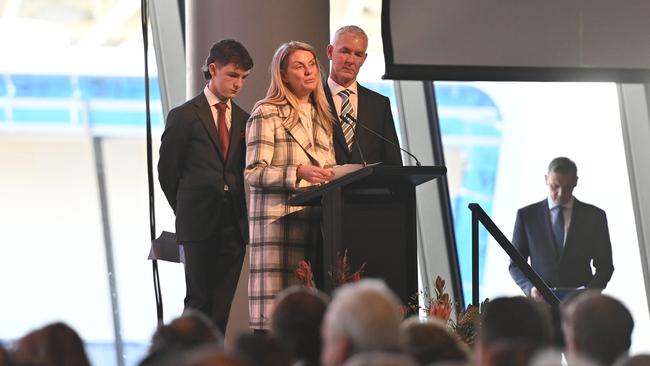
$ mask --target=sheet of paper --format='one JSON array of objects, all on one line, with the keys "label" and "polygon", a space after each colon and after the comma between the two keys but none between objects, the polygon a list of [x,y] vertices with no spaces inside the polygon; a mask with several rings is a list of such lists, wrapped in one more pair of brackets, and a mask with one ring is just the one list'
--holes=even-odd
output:
[{"label": "sheet of paper", "polygon": [[[363,168],[364,168],[364,164],[346,164],[342,165],[337,165],[332,168],[334,172],[335,176],[334,179],[337,179]],[[375,166],[381,164],[381,162],[376,162],[378,163],[367,164],[366,166],[368,167]]]},{"label": "sheet of paper", "polygon": [[183,246],[176,243],[175,233],[163,231],[160,236],[152,241],[148,259],[160,260],[178,263],[184,263],[185,261]]}]

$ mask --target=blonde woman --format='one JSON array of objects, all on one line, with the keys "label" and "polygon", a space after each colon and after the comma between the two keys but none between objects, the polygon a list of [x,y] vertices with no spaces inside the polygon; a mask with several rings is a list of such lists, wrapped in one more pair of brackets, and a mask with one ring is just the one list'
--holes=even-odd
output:
[{"label": "blonde woman", "polygon": [[281,45],[276,52],[271,63],[271,82],[266,97],[256,104],[246,127],[246,137],[247,145],[245,178],[250,187],[249,216],[250,242],[251,251],[250,258],[249,298],[250,326],[254,329],[268,329],[275,295],[285,288],[298,283],[293,272],[297,265],[318,242],[320,234],[320,209],[312,207],[290,207],[287,200],[299,189],[328,181],[334,178],[334,172],[329,168],[335,164],[335,160],[332,136],[333,120],[323,89],[320,66],[313,47],[303,42],[292,41]]}]

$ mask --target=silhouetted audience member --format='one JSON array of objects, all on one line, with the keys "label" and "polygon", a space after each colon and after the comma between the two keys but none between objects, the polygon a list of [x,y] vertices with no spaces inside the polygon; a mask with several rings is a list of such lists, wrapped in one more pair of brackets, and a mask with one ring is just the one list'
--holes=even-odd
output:
[{"label": "silhouetted audience member", "polygon": [[139,364],[142,366],[157,365],[181,353],[202,345],[208,344],[219,347],[223,347],[223,336],[210,319],[200,311],[191,309],[186,309],[184,314],[167,325],[164,325],[157,329],[152,338],[152,343],[149,351],[149,355]]},{"label": "silhouetted audience member", "polygon": [[400,343],[404,351],[413,358],[421,365],[427,365],[435,362],[450,361],[466,362],[468,359],[468,351],[466,346],[450,333],[445,324],[439,321],[433,320],[422,322],[416,317],[411,317],[402,323],[400,329]]},{"label": "silhouetted audience member", "polygon": [[79,366],[89,366],[90,362],[85,351],[83,341],[74,329],[62,322],[56,322],[39,329],[32,331],[19,340],[15,346],[13,352],[14,363],[18,365],[64,366],[72,365]]},{"label": "silhouetted audience member", "polygon": [[10,365],[9,354],[5,348],[0,344],[0,366],[8,366]]},{"label": "silhouetted audience member", "polygon": [[541,304],[522,296],[515,297],[501,297],[490,301],[481,315],[481,324],[475,346],[475,356],[478,364],[483,364],[485,355],[489,346],[498,341],[511,341],[528,342],[536,351],[551,346],[552,338],[552,327],[549,313]]},{"label": "silhouetted audience member", "polygon": [[179,358],[174,361],[175,362],[164,365],[175,366],[241,366],[242,364],[233,356],[224,351],[223,348],[213,345],[202,345],[182,353]]},{"label": "silhouetted audience member", "polygon": [[265,335],[241,334],[236,339],[232,348],[232,354],[240,361],[243,366],[289,366],[292,364],[289,352],[275,339]]},{"label": "silhouetted audience member", "polygon": [[416,366],[419,364],[413,359],[406,355],[394,353],[382,352],[365,352],[363,353],[359,353],[349,358],[344,364],[344,366]]},{"label": "silhouetted audience member", "polygon": [[554,348],[547,348],[549,349],[542,350],[536,353],[528,363],[529,366],[568,366],[599,366],[592,361],[579,357],[574,356],[565,362],[563,362],[561,350]]},{"label": "silhouetted audience member", "polygon": [[625,357],[618,360],[615,364],[617,366],[650,366],[650,354],[639,354],[631,357]]},{"label": "silhouetted audience member", "polygon": [[612,365],[620,357],[626,357],[629,351],[634,323],[631,313],[621,302],[609,296],[601,294],[596,291],[589,291],[579,295],[567,302],[563,308],[563,328],[565,336],[567,357],[576,355],[591,359],[604,366]]},{"label": "silhouetted audience member", "polygon": [[321,342],[321,335],[320,331],[321,325],[329,299],[324,293],[316,289],[295,286],[287,289],[278,294],[271,322],[271,333],[284,347],[290,354],[294,362],[306,366],[314,366],[319,365]]},{"label": "silhouetted audience member", "polygon": [[336,290],[334,297],[326,312],[322,327],[323,346],[321,352],[321,364],[325,366],[340,366],[352,355],[363,352],[378,351],[393,351],[399,349],[398,331],[402,318],[400,311],[400,302],[394,293],[387,287],[383,281],[370,279],[364,279],[358,282],[345,285]]},{"label": "silhouetted audience member", "polygon": [[538,344],[533,342],[513,340],[503,340],[494,342],[487,347],[480,362],[476,366],[527,366],[538,350]]}]

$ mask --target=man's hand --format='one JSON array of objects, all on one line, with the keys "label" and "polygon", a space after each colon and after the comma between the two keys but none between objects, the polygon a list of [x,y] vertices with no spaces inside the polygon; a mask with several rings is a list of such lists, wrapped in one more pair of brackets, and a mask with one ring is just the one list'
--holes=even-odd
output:
[{"label": "man's hand", "polygon": [[323,183],[333,179],[334,177],[334,173],[332,169],[325,169],[321,168],[311,165],[299,165],[296,174],[298,179],[302,179],[306,180],[311,183]]},{"label": "man's hand", "polygon": [[531,292],[531,298],[537,301],[541,301],[543,300],[543,296],[542,296],[540,291],[535,287],[532,287]]}]

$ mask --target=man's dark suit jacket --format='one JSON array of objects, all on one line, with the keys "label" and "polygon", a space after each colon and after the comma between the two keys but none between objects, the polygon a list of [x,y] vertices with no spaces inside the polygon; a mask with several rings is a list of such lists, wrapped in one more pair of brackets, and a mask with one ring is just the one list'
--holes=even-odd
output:
[{"label": "man's dark suit jacket", "polygon": [[[399,141],[396,134],[389,99],[382,95],[357,84],[358,104],[356,114],[357,123],[362,124],[399,146]],[[402,165],[401,152],[397,147],[389,144],[361,127],[355,128],[355,144],[358,144],[367,163],[381,162],[386,165]],[[334,145],[337,164],[362,163],[363,161],[357,148],[353,144],[351,152],[347,147],[340,123],[334,125]],[[338,116],[329,86],[325,80],[324,87],[332,115]]]},{"label": "man's dark suit jacket", "polygon": [[[522,208],[518,211],[515,224],[512,242],[526,261],[530,257],[532,267],[551,288],[555,287],[574,288],[583,286],[601,289],[605,288],[613,273],[612,253],[606,215],[604,211],[595,206],[581,202],[575,199],[569,228],[567,232],[563,254],[560,256],[556,247],[552,232],[547,199],[542,201]],[[533,285],[511,260],[509,268],[512,277],[528,297]],[[592,259],[596,273],[592,273],[591,263]]]},{"label": "man's dark suit jacket", "polygon": [[[216,126],[206,96],[202,93],[169,112],[161,142],[158,170],[161,187],[176,216],[176,238],[178,243],[205,241],[215,235],[222,215],[231,215],[236,223],[245,243],[248,243],[248,227],[243,179],[243,172],[245,164],[245,124],[249,115],[231,101],[232,108],[229,151],[226,162],[222,155]],[[226,196],[231,194],[232,212],[224,212]]]}]

